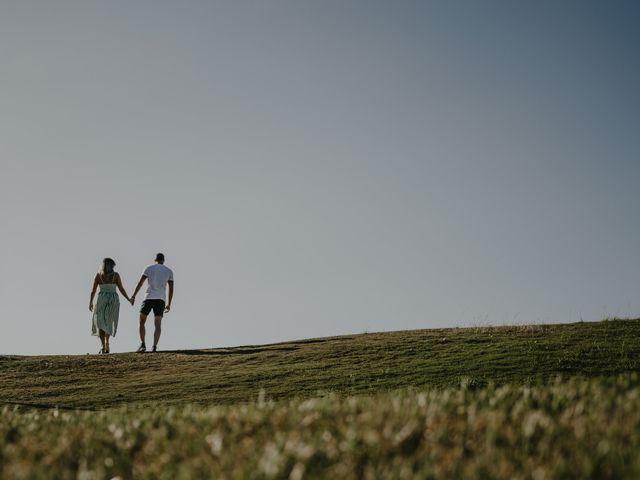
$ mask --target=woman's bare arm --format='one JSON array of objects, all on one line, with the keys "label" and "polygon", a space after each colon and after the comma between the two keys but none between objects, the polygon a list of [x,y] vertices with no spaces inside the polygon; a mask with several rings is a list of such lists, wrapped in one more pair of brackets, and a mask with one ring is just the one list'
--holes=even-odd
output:
[{"label": "woman's bare arm", "polygon": [[122,294],[127,300],[129,303],[133,303],[131,299],[126,292],[123,287],[119,273],[115,273],[115,282],[117,287]]},{"label": "woman's bare arm", "polygon": [[92,290],[90,296],[89,307],[89,311],[93,312],[93,301],[98,284],[99,278],[98,274],[97,273],[94,279]]}]

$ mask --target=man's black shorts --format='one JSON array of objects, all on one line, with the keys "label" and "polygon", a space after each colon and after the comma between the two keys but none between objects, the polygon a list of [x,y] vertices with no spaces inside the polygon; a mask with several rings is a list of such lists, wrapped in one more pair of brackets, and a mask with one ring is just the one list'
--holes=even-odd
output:
[{"label": "man's black shorts", "polygon": [[159,317],[158,316],[162,317],[164,313],[165,305],[164,300],[158,299],[148,299],[143,301],[140,311],[141,314],[148,315],[152,309],[155,317]]}]

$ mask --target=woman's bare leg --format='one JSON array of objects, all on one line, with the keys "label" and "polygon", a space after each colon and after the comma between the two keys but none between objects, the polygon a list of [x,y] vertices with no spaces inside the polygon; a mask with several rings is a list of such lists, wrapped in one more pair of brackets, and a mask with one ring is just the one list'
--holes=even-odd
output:
[{"label": "woman's bare leg", "polygon": [[110,353],[110,348],[109,341],[110,335],[105,332],[105,351],[106,353]]},{"label": "woman's bare leg", "polygon": [[106,349],[106,341],[105,336],[106,338],[106,333],[101,329],[99,329],[99,335],[101,342],[102,346],[102,350],[103,354]]}]

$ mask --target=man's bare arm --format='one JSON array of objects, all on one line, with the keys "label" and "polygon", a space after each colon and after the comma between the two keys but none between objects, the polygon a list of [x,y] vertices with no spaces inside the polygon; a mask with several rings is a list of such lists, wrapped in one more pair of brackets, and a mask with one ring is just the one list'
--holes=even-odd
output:
[{"label": "man's bare arm", "polygon": [[171,280],[168,282],[169,290],[168,302],[165,309],[165,313],[170,311],[174,292],[174,282],[175,281]]},{"label": "man's bare arm", "polygon": [[142,286],[144,282],[147,278],[147,276],[143,275],[142,275],[137,285],[131,298],[134,302],[136,296],[138,292]]}]

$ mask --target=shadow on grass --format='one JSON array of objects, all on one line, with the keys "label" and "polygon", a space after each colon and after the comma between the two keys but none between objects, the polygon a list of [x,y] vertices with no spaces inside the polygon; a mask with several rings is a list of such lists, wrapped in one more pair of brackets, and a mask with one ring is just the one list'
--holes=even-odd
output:
[{"label": "shadow on grass", "polygon": [[328,338],[308,339],[264,345],[248,345],[222,349],[201,349],[179,350],[171,350],[163,351],[163,353],[169,353],[189,355],[237,355],[258,353],[271,352],[287,352],[299,350],[301,345],[316,344],[348,340],[353,339],[350,337],[326,337]]},{"label": "shadow on grass", "polygon": [[236,348],[228,350],[227,349],[221,350],[222,349],[214,350],[175,350],[165,351],[162,353],[169,353],[189,355],[216,355],[220,356],[229,355],[242,355],[258,353],[273,352],[288,352],[298,350],[299,347],[292,346],[290,347],[262,348]]}]

